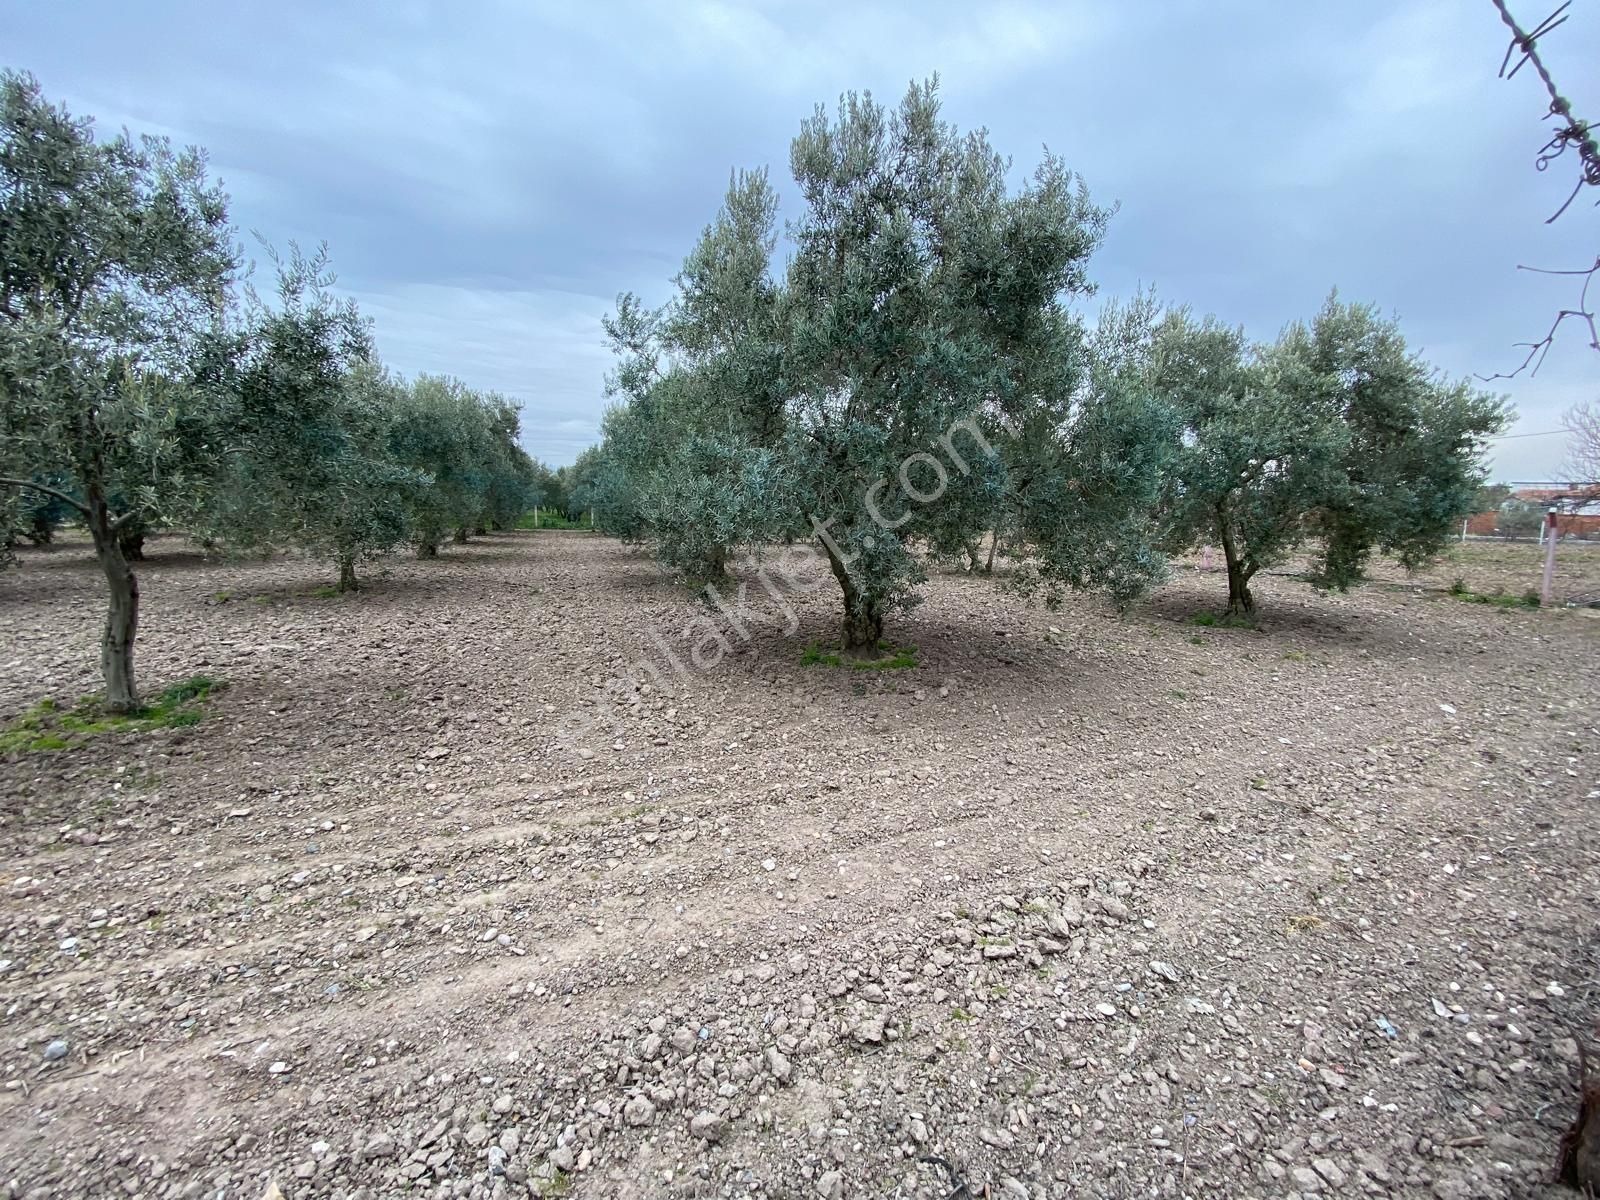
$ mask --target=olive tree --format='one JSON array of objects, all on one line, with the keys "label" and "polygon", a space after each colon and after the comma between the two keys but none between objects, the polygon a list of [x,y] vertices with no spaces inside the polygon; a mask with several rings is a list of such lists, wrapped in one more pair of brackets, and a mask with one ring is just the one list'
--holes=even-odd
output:
[{"label": "olive tree", "polygon": [[539,467],[520,444],[520,414],[517,405],[497,393],[486,393],[477,397],[484,413],[489,439],[485,460],[487,482],[480,506],[479,527],[487,529],[510,529],[530,507],[543,501],[544,494]]},{"label": "olive tree", "polygon": [[924,574],[920,550],[955,554],[993,524],[998,500],[1017,484],[986,430],[1009,430],[1016,446],[1035,438],[1041,461],[1017,499],[1031,514],[1034,545],[1066,583],[1096,587],[1117,573],[1127,546],[1111,541],[1097,557],[1069,528],[1084,513],[1072,427],[1081,393],[1081,336],[1065,305],[1071,297],[1089,292],[1086,261],[1101,238],[1107,216],[1057,159],[1048,155],[1021,189],[1007,189],[1008,166],[980,132],[962,135],[940,119],[935,83],[912,87],[896,110],[884,109],[868,95],[846,94],[833,117],[820,107],[791,145],[791,164],[806,207],[789,229],[795,245],[782,304],[786,319],[787,453],[809,522],[820,537],[843,598],[842,644],[847,653],[871,653],[891,612],[915,603]]},{"label": "olive tree", "polygon": [[358,588],[357,563],[387,553],[410,536],[408,513],[416,493],[431,484],[427,473],[393,458],[390,446],[400,414],[393,382],[372,359],[369,330],[352,301],[335,298],[325,250],[308,257],[295,248],[278,266],[278,293],[271,304],[255,298],[244,321],[221,353],[219,367],[207,385],[217,394],[229,443],[221,479],[208,512],[214,535],[237,548],[292,545],[337,564],[339,591]]},{"label": "olive tree", "polygon": [[1319,546],[1312,579],[1320,585],[1343,590],[1359,579],[1373,550],[1394,554],[1409,567],[1419,565],[1438,552],[1463,515],[1471,512],[1485,477],[1481,464],[1484,441],[1504,424],[1504,404],[1462,382],[1445,381],[1408,349],[1397,325],[1367,306],[1343,304],[1332,296],[1310,325],[1291,324],[1271,346],[1249,346],[1242,330],[1177,309],[1154,328],[1149,368],[1155,387],[1181,416],[1183,435],[1168,493],[1168,546],[1177,551],[1201,543],[1221,545],[1227,571],[1230,615],[1247,616],[1256,610],[1250,583],[1259,570],[1283,561],[1311,539]]},{"label": "olive tree", "polygon": [[1528,500],[1513,497],[1506,500],[1498,507],[1495,532],[1501,536],[1509,538],[1531,538],[1537,536],[1546,519],[1546,510],[1544,506]]},{"label": "olive tree", "polygon": [[188,362],[195,340],[218,318],[237,260],[226,217],[226,197],[208,180],[203,154],[153,138],[97,140],[91,123],[47,102],[32,76],[0,72],[0,487],[27,490],[53,499],[83,520],[107,585],[109,604],[100,651],[106,706],[116,712],[138,708],[133,653],[139,618],[139,590],[121,536],[142,524],[178,518],[201,499],[206,485],[206,433],[215,417],[205,393],[190,386]]},{"label": "olive tree", "polygon": [[487,422],[475,395],[457,380],[423,374],[409,384],[397,384],[395,420],[391,429],[391,451],[396,460],[430,476],[431,485],[416,492],[412,499],[411,521],[413,538],[419,558],[435,558],[442,543],[456,531],[462,541],[480,513],[487,481],[481,460],[488,447]]}]

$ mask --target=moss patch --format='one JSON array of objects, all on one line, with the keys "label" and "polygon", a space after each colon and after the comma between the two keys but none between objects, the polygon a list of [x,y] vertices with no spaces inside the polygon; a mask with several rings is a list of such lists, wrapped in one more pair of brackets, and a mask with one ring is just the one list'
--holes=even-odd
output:
[{"label": "moss patch", "polygon": [[881,657],[875,659],[847,660],[840,651],[824,650],[816,642],[808,645],[802,656],[802,665],[810,666],[817,665],[833,667],[849,666],[853,670],[888,670],[911,669],[918,666],[916,646],[896,646],[886,641],[881,641],[876,645]]},{"label": "moss patch", "polygon": [[1190,619],[1191,624],[1207,628],[1244,629],[1255,630],[1256,626],[1253,620],[1240,616],[1220,615],[1210,611],[1202,611],[1193,615]]},{"label": "moss patch", "polygon": [[1465,602],[1485,605],[1504,609],[1517,608],[1541,608],[1541,598],[1539,592],[1530,588],[1519,596],[1499,591],[1492,593],[1480,593],[1470,590],[1459,576],[1448,589],[1449,594]]},{"label": "moss patch", "polygon": [[153,701],[133,713],[121,714],[106,712],[101,701],[89,696],[68,710],[51,700],[42,700],[0,731],[0,755],[65,750],[107,733],[143,732],[156,729],[193,726],[202,719],[204,701],[226,684],[207,675],[197,675],[163,690]]}]

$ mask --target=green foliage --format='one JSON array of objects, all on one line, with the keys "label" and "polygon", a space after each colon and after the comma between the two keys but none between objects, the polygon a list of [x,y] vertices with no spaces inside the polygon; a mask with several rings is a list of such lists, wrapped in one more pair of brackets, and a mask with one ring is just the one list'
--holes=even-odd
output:
[{"label": "green foliage", "polygon": [[1293,324],[1270,346],[1249,347],[1241,331],[1175,309],[1151,327],[1147,371],[1156,389],[1180,414],[1184,434],[1166,494],[1167,547],[1175,552],[1204,543],[1221,544],[1228,569],[1231,614],[1249,613],[1255,606],[1248,582],[1261,569],[1281,562],[1310,538],[1320,539],[1321,551],[1311,579],[1321,586],[1343,589],[1360,578],[1373,551],[1393,554],[1411,568],[1438,554],[1463,514],[1471,512],[1483,483],[1482,454],[1486,440],[1505,423],[1503,402],[1465,384],[1444,381],[1407,349],[1397,326],[1366,306],[1342,304],[1331,296],[1310,327]]},{"label": "green foliage", "polygon": [[356,587],[355,563],[384,554],[409,537],[408,505],[426,490],[429,475],[390,456],[399,411],[395,384],[371,358],[369,330],[351,301],[335,299],[325,249],[309,257],[292,247],[290,257],[279,262],[276,304],[254,300],[241,328],[221,347],[215,375],[208,381],[226,417],[226,427],[234,445],[209,512],[209,532],[238,550],[289,544],[339,564],[341,591]]},{"label": "green foliage", "polygon": [[649,310],[632,294],[624,294],[605,326],[619,360],[608,390],[620,402],[606,414],[606,443],[596,460],[575,463],[573,496],[589,502],[603,528],[626,539],[651,544],[663,562],[695,580],[721,578],[733,550],[788,534],[799,521],[787,463],[776,450],[785,430],[777,287],[768,270],[775,241],[776,198],[763,172],[735,175],[719,213],[683,265],[672,302],[659,311]]},{"label": "green foliage", "polygon": [[588,530],[592,528],[586,511],[580,513],[577,519],[572,519],[555,509],[546,509],[542,507],[537,511],[537,522],[534,512],[525,513],[516,523],[515,528],[526,530],[544,529],[549,530]]},{"label": "green foliage", "polygon": [[1107,305],[1086,345],[1087,366],[1076,382],[1070,405],[1058,412],[1039,404],[1031,417],[1019,420],[1016,435],[1003,440],[1018,545],[1031,556],[1021,563],[1014,584],[1026,592],[1042,586],[1047,604],[1058,604],[1064,589],[1103,589],[1123,609],[1166,577],[1166,562],[1159,548],[1159,501],[1177,449],[1178,423],[1172,407],[1153,390],[1140,369],[1137,341],[1144,333],[1140,303],[1130,307]]},{"label": "green foliage", "polygon": [[518,409],[498,394],[480,394],[456,380],[423,375],[410,384],[392,383],[396,418],[390,429],[390,449],[395,459],[427,477],[429,484],[408,492],[410,533],[420,555],[431,558],[451,534],[481,527],[508,528],[519,522],[528,506],[542,501],[541,469],[520,446]]},{"label": "green foliage", "polygon": [[1087,346],[1066,302],[1091,289],[1084,269],[1108,219],[1059,160],[1048,156],[1021,189],[1008,186],[1008,165],[979,133],[961,134],[941,120],[935,84],[913,87],[896,109],[849,93],[833,115],[819,108],[791,145],[790,162],[805,208],[788,226],[795,249],[781,281],[771,271],[778,203],[764,173],[735,175],[721,209],[683,265],[674,299],[657,312],[625,294],[606,327],[618,357],[602,448],[574,469],[580,493],[609,533],[651,544],[663,560],[696,578],[718,575],[734,549],[780,538],[820,536],[842,594],[846,648],[873,647],[888,614],[916,603],[925,556],[970,556],[986,531],[999,531],[1021,564],[1016,585],[1056,600],[1066,587],[1100,587],[1127,601],[1161,576],[1162,560],[1150,545],[1156,524],[1138,505],[1157,496],[1171,422],[1145,381],[1126,372],[1091,371]]},{"label": "green foliage", "polygon": [[[138,704],[132,671],[132,645],[137,625],[137,594],[124,552],[124,532],[182,518],[199,504],[217,454],[214,413],[206,395],[190,385],[191,362],[198,339],[216,321],[236,265],[223,192],[208,181],[201,152],[178,151],[159,138],[96,140],[92,125],[46,102],[32,77],[0,71],[0,487],[50,495],[83,517],[107,581],[110,604],[101,653],[109,704],[125,710]],[[15,526],[14,500],[4,513],[8,530]]]},{"label": "green foliage", "polygon": [[1496,533],[1503,537],[1520,538],[1531,538],[1537,536],[1546,518],[1546,509],[1538,503],[1512,497],[1502,501],[1498,509],[1496,521]]},{"label": "green foliage", "polygon": [[[161,138],[95,140],[92,125],[46,103],[32,77],[5,72],[0,81],[0,398],[0,475],[51,483],[66,495],[53,498],[104,525],[136,515],[153,522],[189,512],[202,482],[210,412],[183,384],[196,338],[208,327],[237,262],[226,221],[226,197],[206,179],[204,156],[197,150],[175,151]],[[115,512],[101,517],[113,498],[121,501]]]},{"label": "green foliage", "polygon": [[[1062,305],[1066,296],[1088,290],[1085,262],[1102,235],[1106,217],[1059,161],[1048,155],[1023,188],[1008,192],[1006,163],[979,132],[963,136],[941,120],[935,86],[912,87],[896,110],[885,109],[867,96],[847,94],[832,117],[820,107],[795,140],[790,159],[807,208],[790,227],[795,246],[784,299],[790,422],[787,445],[805,513],[831,535],[824,543],[844,597],[846,647],[875,643],[887,614],[915,603],[925,575],[915,547],[956,554],[992,524],[1008,491],[1024,517],[1034,552],[1069,582],[1099,583],[1105,564],[1066,528],[1086,508],[1072,481],[1079,448],[1064,430],[1084,367],[1077,328]],[[1032,453],[1031,471],[1011,474],[993,441],[1003,429],[1015,430],[1011,448]]]}]

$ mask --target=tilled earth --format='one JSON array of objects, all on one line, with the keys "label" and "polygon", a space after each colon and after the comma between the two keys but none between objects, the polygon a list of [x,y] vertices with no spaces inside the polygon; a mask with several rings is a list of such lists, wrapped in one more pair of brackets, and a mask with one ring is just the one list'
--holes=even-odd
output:
[{"label": "tilled earth", "polygon": [[[395,561],[356,598],[319,597],[326,569],[304,561],[217,565],[166,539],[146,566],[139,670],[148,690],[201,672],[226,679],[202,723],[0,762],[0,836],[9,865],[0,894],[0,1197],[716,1196],[945,1197],[1552,1196],[1556,1140],[1576,1112],[1577,1042],[1600,1010],[1600,771],[1596,755],[1600,622],[1593,611],[1500,610],[1392,582],[1325,597],[1286,577],[1259,581],[1260,631],[1192,624],[1222,583],[1190,568],[1127,619],[1083,598],[1052,614],[973,576],[940,573],[891,636],[918,647],[916,668],[879,672],[801,662],[807,644],[828,644],[837,598],[818,568],[752,576],[732,619],[692,602],[637,552],[589,535],[494,534],[430,563]],[[99,582],[80,549],[65,547],[0,574],[0,715],[94,690]]]}]

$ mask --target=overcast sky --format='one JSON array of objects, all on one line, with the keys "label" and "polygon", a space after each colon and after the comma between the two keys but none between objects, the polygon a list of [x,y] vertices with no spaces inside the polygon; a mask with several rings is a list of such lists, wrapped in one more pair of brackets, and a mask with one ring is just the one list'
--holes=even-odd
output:
[{"label": "overcast sky", "polygon": [[[1541,336],[1576,289],[1516,266],[1586,267],[1600,248],[1600,210],[1587,203],[1546,227],[1577,174],[1572,160],[1535,172],[1545,101],[1532,72],[1496,80],[1506,37],[1489,0],[1306,6],[1278,3],[935,3],[323,4],[297,0],[226,4],[92,2],[7,6],[2,62],[35,72],[49,96],[101,122],[203,145],[232,196],[235,222],[276,242],[328,240],[341,281],[373,319],[382,356],[401,372],[441,371],[519,399],[529,451],[559,465],[596,439],[609,360],[599,321],[622,289],[661,301],[678,264],[719,203],[731,168],[770,164],[793,217],[787,145],[812,106],[858,88],[894,102],[912,79],[939,72],[947,117],[963,129],[982,124],[1021,176],[1048,146],[1084,177],[1095,199],[1121,205],[1091,272],[1107,296],[1144,285],[1270,338],[1287,319],[1310,316],[1331,287],[1397,314],[1414,346],[1454,375],[1509,370],[1522,358],[1512,343]],[[1600,358],[1570,324],[1537,378],[1499,383],[1521,410],[1515,434],[1557,430],[1564,407],[1600,395]],[[1577,0],[1574,17],[1545,44],[1547,58],[1582,114],[1600,112],[1600,1]],[[1496,474],[1506,480],[1551,479],[1562,457],[1562,437],[1522,437],[1497,444]],[[1527,25],[1543,17],[1549,0],[1512,0]]]}]

